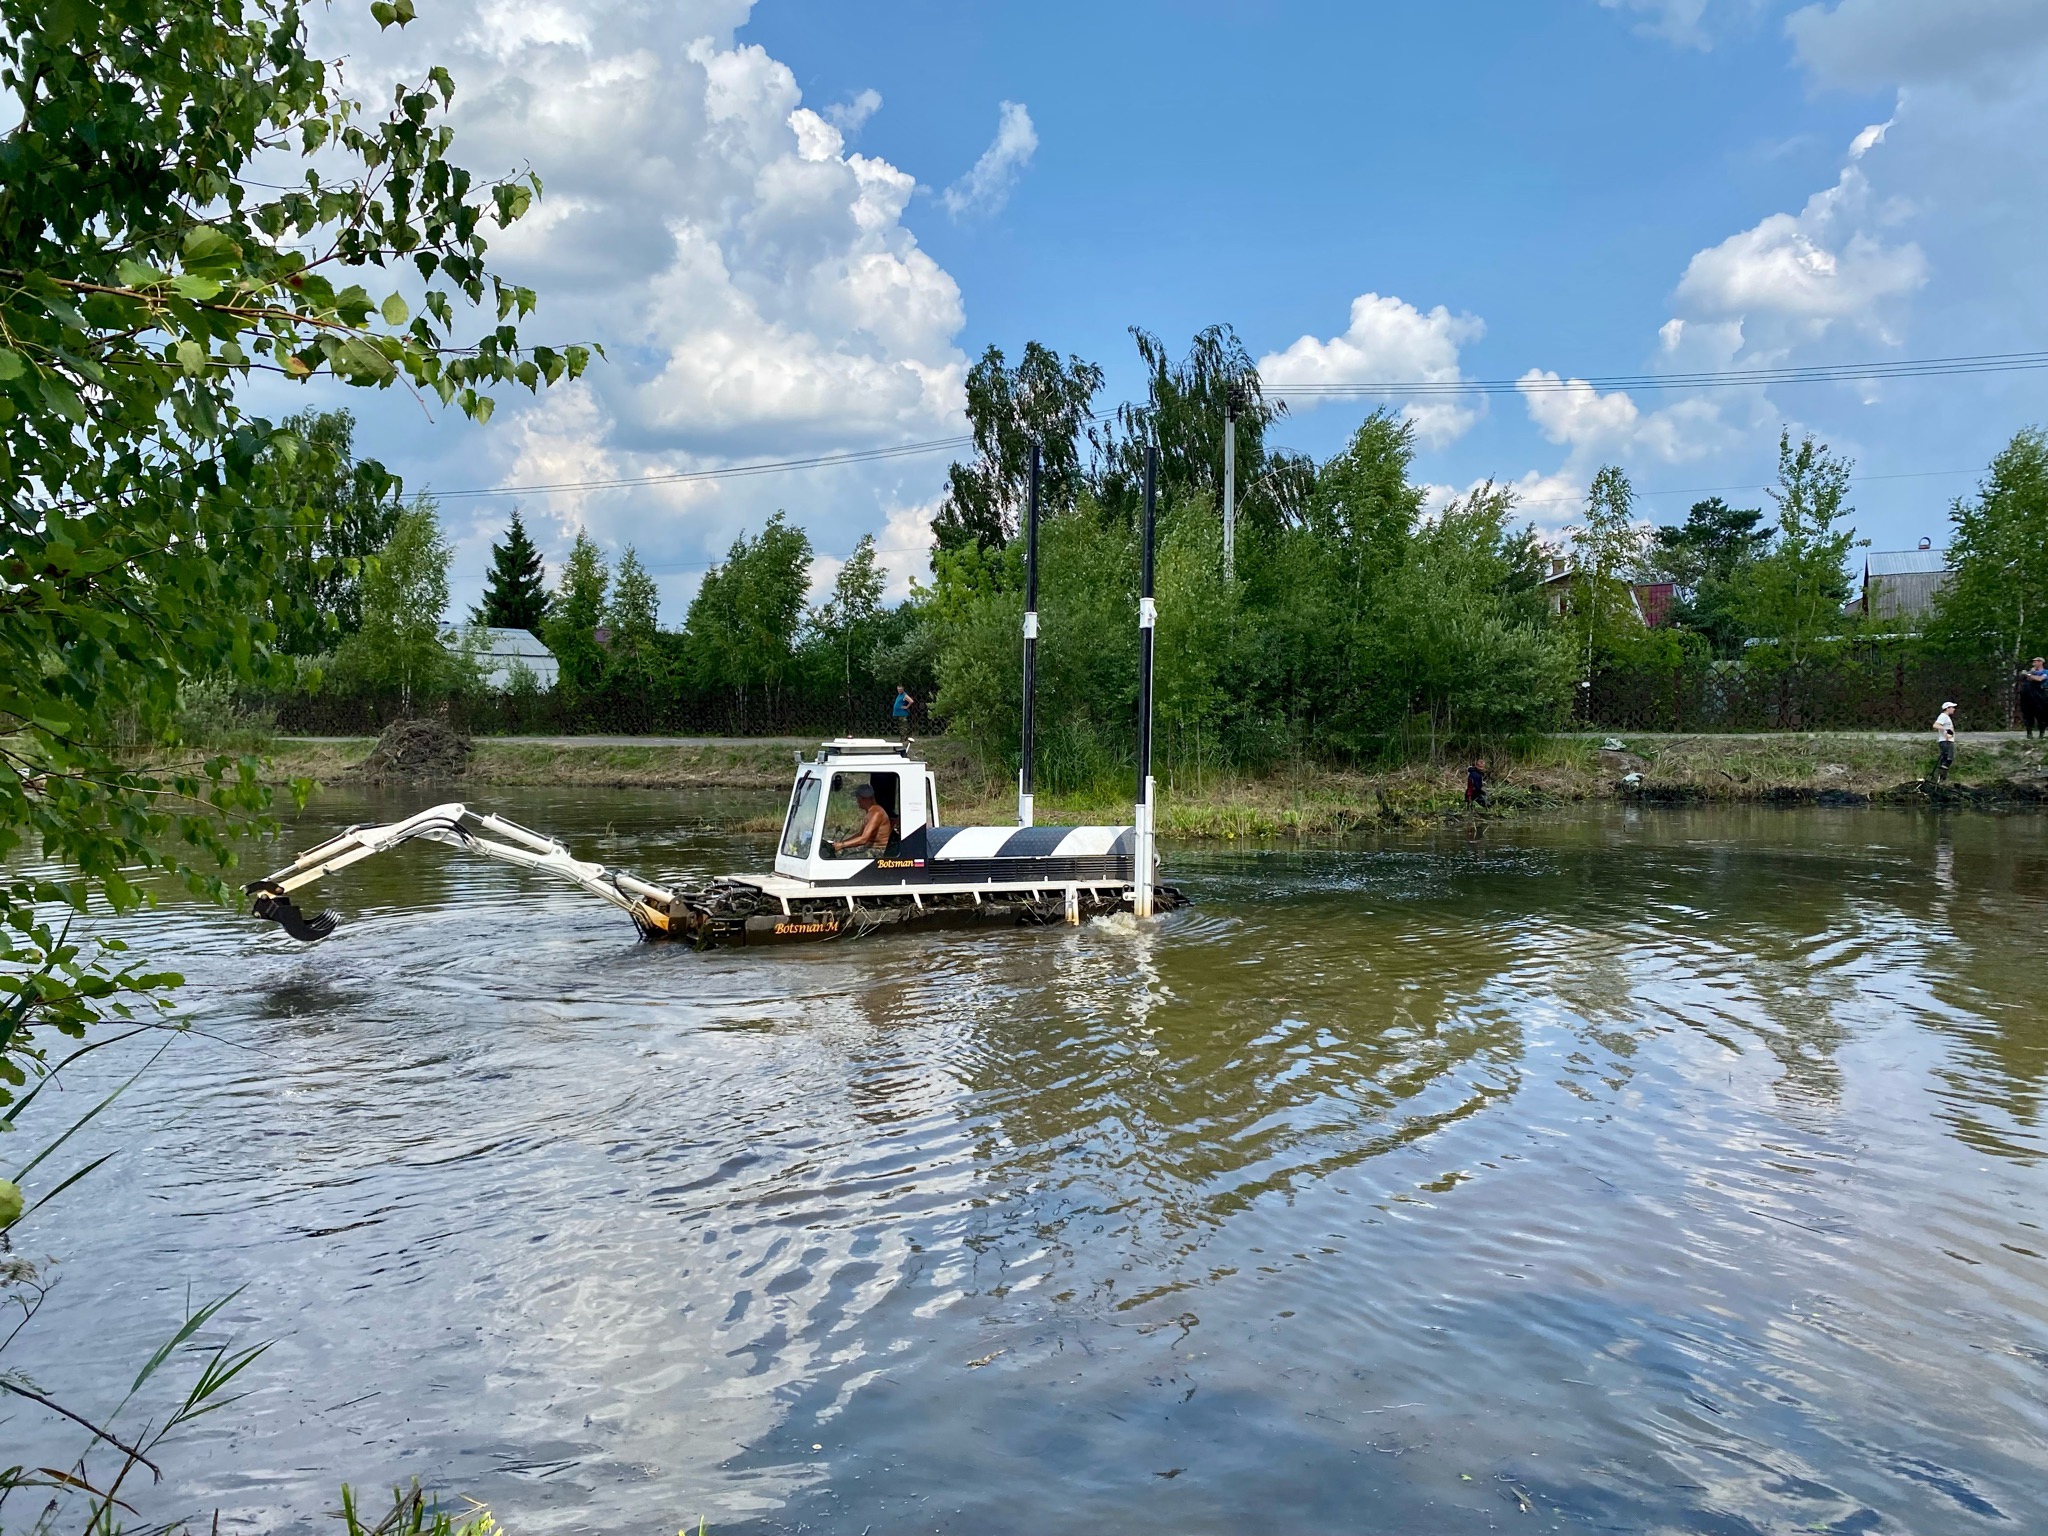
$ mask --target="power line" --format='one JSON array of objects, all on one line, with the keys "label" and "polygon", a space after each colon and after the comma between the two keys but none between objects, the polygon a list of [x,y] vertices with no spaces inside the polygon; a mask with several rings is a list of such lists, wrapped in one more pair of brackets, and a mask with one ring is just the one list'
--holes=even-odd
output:
[{"label": "power line", "polygon": [[[1769,490],[1775,482],[1750,483],[1690,488],[1635,489],[1635,497],[1706,495],[1728,492]],[[1850,483],[1927,478],[1936,478],[1983,474],[1982,466],[1972,468],[1856,475],[1850,477]],[[1536,498],[1516,498],[1514,505],[1520,507],[1583,503],[1585,497],[1575,496]]]},{"label": "power line", "polygon": [[[697,565],[650,567],[644,567],[648,575],[676,575],[703,574],[725,563],[720,560]],[[913,544],[876,545],[873,550],[876,554],[901,553],[926,553],[933,547],[931,540]],[[844,561],[851,558],[851,551],[848,556],[814,555],[814,558],[830,558]]]},{"label": "power line", "polygon": [[[1972,376],[2048,369],[2048,351],[2040,351],[1803,367],[1782,367],[1575,378],[1545,374],[1517,379],[1388,381],[1350,384],[1265,385],[1266,393],[1279,398],[1332,398],[1395,395],[1413,398],[1484,395],[1565,393],[1588,387],[1599,392],[1746,387],[1780,384],[1844,382]],[[789,459],[647,475],[430,492],[439,500],[484,499],[528,495],[566,494],[718,481],[927,455],[970,446],[974,440],[970,433],[938,439]],[[1108,413],[1091,413],[1091,420],[1106,419]]]},{"label": "power line", "polygon": [[1282,398],[1399,395],[1408,397],[1564,393],[1588,387],[1597,391],[1729,388],[1782,384],[1845,382],[1948,377],[2048,370],[2048,350],[1851,364],[1771,367],[1575,378],[1534,371],[1517,379],[1449,379],[1294,385],[1263,383],[1264,392]]},{"label": "power line", "polygon": [[664,473],[644,476],[430,492],[437,500],[500,497],[509,495],[563,493],[664,485],[737,478],[854,463],[872,462],[944,451],[972,444],[971,434],[942,439],[778,461],[765,461],[713,469]]}]

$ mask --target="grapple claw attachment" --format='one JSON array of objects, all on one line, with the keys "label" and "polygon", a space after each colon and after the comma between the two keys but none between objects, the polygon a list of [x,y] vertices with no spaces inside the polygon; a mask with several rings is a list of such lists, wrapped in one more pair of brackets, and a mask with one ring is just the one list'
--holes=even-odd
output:
[{"label": "grapple claw attachment", "polygon": [[331,909],[322,911],[309,918],[299,911],[289,896],[279,893],[263,892],[256,895],[252,911],[256,917],[277,922],[294,938],[307,943],[316,942],[330,935],[337,925],[337,916]]}]

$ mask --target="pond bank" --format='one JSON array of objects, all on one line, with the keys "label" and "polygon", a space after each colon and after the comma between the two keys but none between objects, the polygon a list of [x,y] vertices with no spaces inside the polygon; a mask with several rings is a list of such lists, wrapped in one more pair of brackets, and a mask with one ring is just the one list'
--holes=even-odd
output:
[{"label": "pond bank", "polygon": [[[1875,733],[1789,733],[1771,736],[1660,735],[1554,736],[1493,754],[1488,818],[1511,817],[1604,799],[1658,803],[1753,802],[1830,805],[1929,804],[1999,809],[2048,804],[2048,765],[2042,746],[2018,735],[1980,734],[1964,739],[1949,783],[1932,783],[1933,751],[1926,740]],[[1375,828],[1423,824],[1464,816],[1462,759],[1382,770],[1350,770],[1311,764],[1283,764],[1262,775],[1179,772],[1160,776],[1159,829],[1169,836],[1226,840],[1280,836],[1332,836]],[[772,830],[796,750],[790,742],[509,741],[477,738],[466,772],[449,782],[450,795],[481,799],[497,787],[759,790],[772,799],[734,822],[735,830]],[[1002,823],[1014,814],[1014,787],[1006,774],[991,769],[968,744],[940,738],[920,744],[939,773],[944,816],[954,823]],[[371,740],[278,740],[268,746],[272,777],[341,785],[372,748]],[[1048,822],[1122,821],[1129,816],[1122,785],[1111,782],[1084,793],[1040,792],[1038,816]]]}]

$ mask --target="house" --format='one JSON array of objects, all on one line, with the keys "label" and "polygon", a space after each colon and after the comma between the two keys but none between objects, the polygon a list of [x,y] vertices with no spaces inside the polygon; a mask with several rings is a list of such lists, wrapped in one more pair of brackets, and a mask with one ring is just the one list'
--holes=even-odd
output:
[{"label": "house", "polygon": [[560,671],[556,657],[543,642],[525,630],[482,626],[450,627],[443,629],[442,640],[452,650],[468,649],[479,663],[485,687],[504,692],[511,687],[517,669],[524,667],[543,691],[555,687]]},{"label": "house", "polygon": [[[1669,582],[1640,582],[1627,584],[1633,608],[1637,619],[1648,628],[1662,627],[1671,622],[1671,610],[1675,601],[1675,585]],[[1550,555],[1548,569],[1541,581],[1553,617],[1561,616],[1565,612],[1577,570],[1567,556]]]},{"label": "house", "polygon": [[1649,628],[1666,627],[1671,621],[1671,611],[1675,601],[1675,584],[1671,582],[1640,582],[1629,585],[1637,614],[1644,625]]},{"label": "house", "polygon": [[1953,575],[1943,551],[1932,548],[1931,540],[1922,538],[1916,550],[1875,552],[1866,554],[1861,598],[1850,606],[1868,619],[1903,620],[1916,627],[1930,615],[1935,597]]},{"label": "house", "polygon": [[1575,570],[1568,558],[1562,555],[1553,554],[1549,557],[1548,572],[1540,581],[1547,598],[1552,617],[1561,616],[1564,612],[1575,575]]}]

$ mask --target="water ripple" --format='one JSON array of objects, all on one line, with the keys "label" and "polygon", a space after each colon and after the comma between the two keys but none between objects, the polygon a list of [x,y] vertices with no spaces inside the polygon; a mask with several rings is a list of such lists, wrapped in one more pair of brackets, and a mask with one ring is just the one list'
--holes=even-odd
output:
[{"label": "water ripple", "polygon": [[[343,930],[312,952],[235,917],[168,903],[123,934],[189,973],[198,1026],[130,1096],[131,1148],[35,1235],[70,1271],[23,1366],[47,1381],[104,1381],[174,1327],[184,1296],[247,1287],[219,1320],[235,1336],[277,1338],[250,1396],[177,1452],[164,1513],[222,1510],[222,1530],[316,1530],[338,1484],[412,1476],[486,1499],[520,1532],[663,1529],[698,1515],[739,1530],[1341,1528],[1477,1531],[1529,1512],[1577,1529],[2007,1531],[2040,1501],[2048,1449],[2048,1193],[2039,1182],[2048,1021],[2032,1000],[2048,853],[2037,823],[1734,811],[1591,816],[1550,826],[1248,856],[1177,852],[1173,872],[1200,904],[1165,921],[703,955],[635,944],[607,908],[507,871],[416,848],[332,882]],[[709,874],[759,858],[662,796],[545,795],[507,810],[628,866]]]}]

